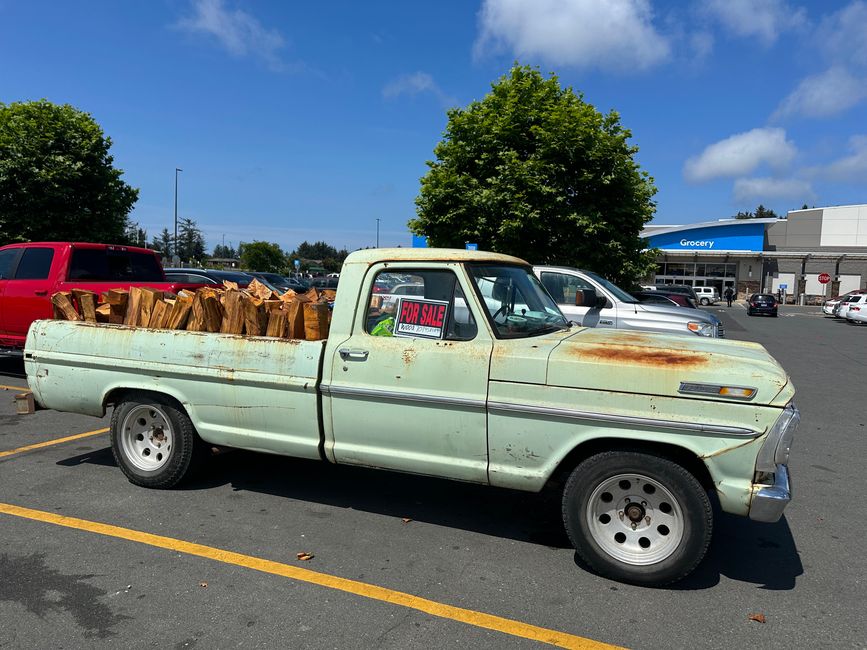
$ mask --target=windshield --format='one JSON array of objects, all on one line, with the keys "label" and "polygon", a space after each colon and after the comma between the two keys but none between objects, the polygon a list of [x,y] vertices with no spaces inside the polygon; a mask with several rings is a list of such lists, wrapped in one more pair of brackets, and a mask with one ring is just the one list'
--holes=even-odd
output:
[{"label": "windshield", "polygon": [[569,324],[555,303],[529,268],[518,266],[470,264],[467,269],[486,312],[487,317],[498,337],[503,338],[526,338],[569,328]]},{"label": "windshield", "polygon": [[636,303],[640,302],[631,295],[603,277],[593,272],[586,271],[586,274],[612,294],[620,301],[626,303]]}]

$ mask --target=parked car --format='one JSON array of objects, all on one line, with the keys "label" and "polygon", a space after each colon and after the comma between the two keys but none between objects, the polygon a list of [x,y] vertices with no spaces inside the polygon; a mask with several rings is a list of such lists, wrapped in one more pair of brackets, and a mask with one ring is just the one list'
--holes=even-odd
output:
[{"label": "parked car", "polygon": [[679,306],[677,302],[666,296],[659,294],[655,291],[634,291],[630,294],[641,302],[647,304],[657,304],[669,306]]},{"label": "parked car", "polygon": [[174,282],[181,282],[193,284],[210,285],[221,285],[226,281],[236,282],[240,288],[246,288],[252,280],[253,276],[244,272],[209,269],[183,268],[169,268],[165,270],[167,280]]},{"label": "parked car", "polygon": [[[685,294],[677,292],[670,292],[663,288],[658,288],[651,292],[642,292],[647,295],[663,297],[669,300],[679,307],[691,309],[698,309],[698,306],[692,298]],[[640,300],[642,299],[635,296]]]},{"label": "parked car", "polygon": [[280,294],[290,290],[300,293],[306,292],[310,286],[293,278],[286,277],[276,273],[269,272],[247,271],[248,274],[251,275],[271,288],[277,290]]},{"label": "parked car", "polygon": [[660,285],[656,285],[656,290],[664,290],[673,293],[678,293],[689,296],[694,301],[695,305],[699,305],[699,300],[695,290],[692,286],[686,285],[677,285],[673,284],[669,285],[662,284]]},{"label": "parked car", "polygon": [[859,324],[867,322],[867,294],[861,294],[859,303],[851,304],[848,314],[847,319],[850,323]]},{"label": "parked car", "polygon": [[592,327],[651,331],[672,334],[695,335],[722,338],[725,330],[717,317],[702,310],[642,303],[621,288],[595,273],[569,267],[535,266],[534,272],[568,318],[586,327]]},{"label": "parked car", "polygon": [[339,277],[318,277],[312,279],[309,284],[313,287],[320,289],[338,289]]},{"label": "parked car", "polygon": [[752,294],[748,301],[747,312],[749,316],[760,314],[770,315],[774,317],[778,317],[778,303],[776,297],[771,294]]},{"label": "parked car", "polygon": [[854,295],[858,295],[867,293],[867,291],[861,290],[855,290],[842,295],[833,297],[825,301],[822,306],[822,310],[825,315],[831,316],[835,316],[835,312],[841,301],[843,301]]},{"label": "parked car", "polygon": [[853,306],[861,304],[863,299],[867,298],[867,294],[855,294],[840,302],[837,308],[835,315],[838,318],[849,320],[849,314]]},{"label": "parked car", "polygon": [[711,286],[697,286],[693,288],[696,295],[697,295],[699,304],[706,306],[720,302],[720,296],[716,288]]}]

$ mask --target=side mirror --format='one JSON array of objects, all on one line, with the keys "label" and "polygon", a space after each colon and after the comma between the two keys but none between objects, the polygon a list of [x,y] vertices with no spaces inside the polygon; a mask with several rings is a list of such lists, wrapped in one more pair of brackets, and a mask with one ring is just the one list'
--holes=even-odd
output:
[{"label": "side mirror", "polygon": [[[575,304],[577,306],[594,307],[599,306],[599,298],[594,289],[589,288],[587,289],[580,289],[576,291]],[[603,306],[605,303],[605,298],[602,296]]]},{"label": "side mirror", "polygon": [[604,296],[597,296],[595,306],[599,308],[605,308],[608,302],[606,297]]}]

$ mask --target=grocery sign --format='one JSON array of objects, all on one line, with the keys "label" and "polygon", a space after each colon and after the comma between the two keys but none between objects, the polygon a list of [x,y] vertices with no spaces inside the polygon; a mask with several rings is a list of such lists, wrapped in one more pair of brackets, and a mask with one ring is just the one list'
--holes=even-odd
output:
[{"label": "grocery sign", "polygon": [[393,335],[401,337],[414,337],[436,339],[443,339],[447,320],[449,302],[414,298],[400,298],[397,305],[396,317]]}]

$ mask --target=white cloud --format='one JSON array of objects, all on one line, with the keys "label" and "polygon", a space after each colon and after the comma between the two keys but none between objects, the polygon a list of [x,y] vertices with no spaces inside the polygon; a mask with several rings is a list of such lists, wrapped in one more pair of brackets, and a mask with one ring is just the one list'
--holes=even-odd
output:
[{"label": "white cloud", "polygon": [[736,201],[756,200],[768,202],[767,201],[782,199],[791,199],[801,201],[815,199],[815,194],[809,181],[798,179],[781,179],[766,177],[760,178],[740,178],[735,181],[733,194]]},{"label": "white cloud", "polygon": [[867,176],[867,135],[857,135],[850,138],[850,148],[853,153],[830,164],[821,171],[822,175],[832,180],[842,182],[851,180],[864,181]]},{"label": "white cloud", "polygon": [[648,0],[498,0],[484,0],[479,16],[480,33],[475,45],[476,56],[491,50],[510,49],[517,57],[537,56],[553,64],[586,68],[592,67],[623,70],[646,69],[664,61],[670,57],[670,43],[654,28],[652,11]]},{"label": "white cloud", "polygon": [[816,41],[832,61],[857,66],[867,66],[867,3],[860,0],[851,3],[842,9],[824,18],[817,31]]},{"label": "white cloud", "polygon": [[701,154],[686,161],[684,168],[684,175],[688,181],[698,183],[721,177],[734,177],[750,173],[759,166],[766,163],[775,168],[780,168],[790,163],[797,153],[797,149],[792,142],[786,139],[785,130],[778,128],[758,128],[747,132],[736,134],[706,147]]},{"label": "white cloud", "polygon": [[382,93],[386,99],[393,99],[402,95],[414,96],[424,93],[429,93],[436,97],[443,105],[450,106],[455,104],[456,100],[444,92],[436,83],[429,73],[419,71],[399,76],[384,86]]},{"label": "white cloud", "polygon": [[175,26],[191,33],[207,34],[214,37],[225,50],[236,57],[255,56],[266,62],[272,69],[279,70],[284,67],[279,55],[280,51],[286,43],[279,31],[264,27],[259,20],[250,14],[240,9],[232,10],[227,9],[222,0],[193,0],[193,16],[181,19]]},{"label": "white cloud", "polygon": [[757,37],[767,45],[774,43],[782,32],[799,27],[806,23],[806,11],[802,8],[795,9],[783,0],[709,0],[704,8],[725,27],[736,35],[743,37]]},{"label": "white cloud", "polygon": [[826,117],[840,113],[854,106],[867,97],[867,80],[856,78],[842,67],[835,66],[822,73],[808,77],[801,81],[794,91],[782,101],[772,117],[772,120],[791,115],[801,115],[809,117]]}]

